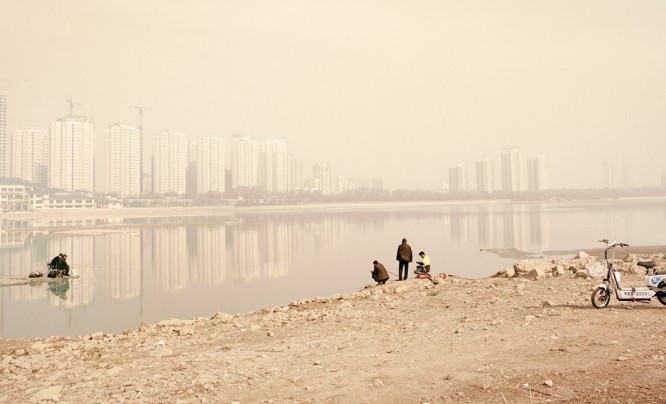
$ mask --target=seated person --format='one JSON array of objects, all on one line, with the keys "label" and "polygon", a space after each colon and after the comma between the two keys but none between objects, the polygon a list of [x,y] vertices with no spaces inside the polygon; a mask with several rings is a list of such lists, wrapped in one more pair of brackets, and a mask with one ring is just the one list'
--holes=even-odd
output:
[{"label": "seated person", "polygon": [[378,284],[385,284],[389,277],[388,273],[385,267],[380,263],[376,260],[372,262],[374,266],[372,271],[371,269],[372,277]]},{"label": "seated person", "polygon": [[70,268],[71,267],[66,263],[67,255],[63,254],[57,263],[56,268],[58,275],[67,276],[69,276]]},{"label": "seated person", "polygon": [[420,255],[422,261],[417,261],[417,269],[413,272],[416,274],[428,274],[430,270],[430,260],[428,256],[422,251],[419,253],[419,257]]}]

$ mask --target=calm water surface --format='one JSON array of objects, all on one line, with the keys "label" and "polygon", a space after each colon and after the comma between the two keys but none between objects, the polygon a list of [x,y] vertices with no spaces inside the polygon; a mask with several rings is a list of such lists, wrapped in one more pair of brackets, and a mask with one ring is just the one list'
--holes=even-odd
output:
[{"label": "calm water surface", "polygon": [[604,237],[637,245],[666,245],[666,201],[660,200],[573,203],[503,204],[444,204],[431,206],[321,209],[295,212],[235,212],[226,217],[187,217],[151,219],[87,220],[64,222],[15,221],[3,218],[0,249],[0,277],[25,276],[35,268],[44,271],[45,263],[60,252],[68,253],[70,263],[79,277],[71,280],[0,288],[0,336],[5,338],[59,335],[68,336],[84,335],[99,331],[116,333],[126,329],[135,329],[144,321],[152,323],[171,318],[209,317],[219,311],[230,313],[245,312],[272,305],[282,305],[298,299],[354,292],[371,283],[370,272],[374,258],[384,263],[390,272],[397,274],[396,249],[402,238],[407,238],[415,253],[423,249],[431,258],[433,271],[475,278],[485,277],[514,263],[480,248],[509,248],[538,253],[547,251],[598,248],[597,240]]}]

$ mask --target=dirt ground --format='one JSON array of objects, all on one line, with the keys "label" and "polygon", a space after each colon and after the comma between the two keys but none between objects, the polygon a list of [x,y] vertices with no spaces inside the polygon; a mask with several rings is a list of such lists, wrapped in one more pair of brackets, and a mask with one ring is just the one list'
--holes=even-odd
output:
[{"label": "dirt ground", "polygon": [[[79,338],[61,338],[0,340],[0,402],[27,402],[92,403],[96,402],[213,403],[436,403],[459,402],[521,403],[559,402],[564,403],[621,403],[666,402],[666,307],[654,298],[649,304],[612,301],[607,309],[597,310],[590,304],[590,294],[600,280],[568,275],[535,280],[520,278],[492,278],[473,280],[450,277],[436,284],[424,278],[365,288],[356,294],[304,300],[235,316],[220,313],[209,319],[171,320],[115,335],[99,333]],[[640,276],[625,274],[622,283],[640,283]]]}]

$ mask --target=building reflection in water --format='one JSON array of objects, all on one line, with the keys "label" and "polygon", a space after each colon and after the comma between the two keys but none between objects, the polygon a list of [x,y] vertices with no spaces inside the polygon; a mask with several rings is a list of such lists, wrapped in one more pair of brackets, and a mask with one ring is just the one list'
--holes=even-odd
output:
[{"label": "building reflection in water", "polygon": [[[124,300],[141,296],[143,288],[142,268],[150,270],[153,287],[159,291],[183,290],[190,282],[212,284],[220,284],[226,281],[247,282],[262,278],[278,279],[289,275],[289,262],[303,253],[304,237],[311,238],[315,250],[328,250],[334,247],[344,235],[368,228],[381,230],[387,218],[391,218],[393,214],[368,212],[363,214],[262,215],[246,215],[237,223],[211,223],[207,225],[175,225],[134,228],[92,236],[77,235],[57,237],[35,233],[30,230],[33,223],[3,223],[1,259],[5,276],[24,276],[32,269],[46,270],[44,265],[60,252],[68,253],[70,263],[80,277],[71,282],[67,295],[67,299],[53,300],[62,306],[62,301],[69,307],[91,305],[94,298],[94,268],[105,268],[104,294],[111,300]],[[409,213],[415,220],[426,217],[440,216],[443,227],[450,227],[451,241],[464,244],[477,240],[482,248],[514,248],[526,251],[542,251],[549,247],[549,230],[540,205],[508,205],[457,206],[447,211]],[[46,291],[42,288],[11,288],[12,299],[33,300],[44,298]]]},{"label": "building reflection in water", "polygon": [[531,252],[540,252],[549,250],[551,248],[550,239],[550,233],[548,216],[544,214],[542,205],[534,205],[529,207],[528,215],[529,231],[529,244],[525,250]]},{"label": "building reflection in water", "polygon": [[226,232],[224,226],[208,226],[204,227],[187,227],[187,246],[189,257],[189,276],[190,280],[204,283],[215,284],[223,283],[226,279]]},{"label": "building reflection in water", "polygon": [[103,243],[103,260],[106,271],[105,294],[110,298],[116,300],[122,300],[136,297],[140,295],[141,291],[141,239],[140,230],[133,229],[126,232],[109,234],[103,237],[102,241]]},{"label": "building reflection in water", "polygon": [[227,230],[229,248],[228,253],[229,266],[233,272],[233,280],[237,282],[246,282],[263,277],[273,279],[289,276],[289,261],[302,252],[303,236],[303,229],[299,222],[290,222],[279,220],[258,220],[254,218],[243,223],[243,226],[231,226]]},{"label": "building reflection in water", "polygon": [[450,215],[451,235],[452,239],[459,243],[465,243],[469,241],[470,234],[469,223],[470,215],[467,209],[462,209],[452,208]]},{"label": "building reflection in water", "polygon": [[185,288],[189,278],[189,266],[186,240],[187,236],[186,227],[165,227],[153,229],[152,245],[153,257],[153,276],[156,290],[165,291],[177,290]]},{"label": "building reflection in water", "polygon": [[490,248],[497,245],[496,222],[494,213],[486,206],[481,206],[476,210],[479,243],[482,248]]},{"label": "building reflection in water", "polygon": [[58,299],[52,293],[49,297],[49,304],[55,306],[75,307],[92,305],[94,298],[94,275],[93,270],[95,267],[95,249],[93,236],[71,236],[73,237],[52,238],[48,238],[46,251],[50,251],[43,261],[44,265],[61,252],[69,256],[67,260],[73,272],[78,278],[72,279],[67,294],[67,299]]},{"label": "building reflection in water", "polygon": [[451,240],[461,244],[473,243],[475,236],[470,232],[474,227],[472,223],[476,219],[476,240],[481,248],[513,248],[521,251],[536,252],[546,251],[550,247],[548,222],[540,205],[514,205],[509,204],[501,206],[487,205],[472,207],[453,208],[450,212]]}]

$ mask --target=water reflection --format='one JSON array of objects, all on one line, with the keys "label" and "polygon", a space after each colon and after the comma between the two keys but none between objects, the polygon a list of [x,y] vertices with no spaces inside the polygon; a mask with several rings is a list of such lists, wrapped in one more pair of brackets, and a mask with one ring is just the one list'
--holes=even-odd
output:
[{"label": "water reflection", "polygon": [[[173,217],[142,219],[105,219],[65,221],[3,220],[0,232],[0,277],[25,277],[32,270],[43,270],[51,258],[61,252],[66,252],[77,277],[65,282],[38,282],[32,285],[0,288],[0,332],[2,336],[51,335],[42,328],[26,332],[23,312],[27,310],[34,316],[49,315],[44,308],[85,309],[93,313],[104,312],[97,321],[104,325],[104,315],[117,310],[126,311],[114,321],[130,323],[113,326],[113,330],[135,327],[146,318],[163,319],[175,316],[193,316],[223,310],[221,301],[237,310],[250,310],[259,305],[288,303],[291,299],[356,290],[360,282],[367,282],[367,275],[354,272],[360,262],[370,263],[374,257],[389,263],[394,257],[396,244],[404,235],[414,240],[413,248],[426,250],[446,271],[471,271],[457,274],[479,278],[499,269],[476,257],[480,248],[511,248],[532,252],[589,247],[595,247],[594,240],[615,235],[638,244],[666,244],[660,240],[666,211],[661,203],[641,204],[639,209],[621,203],[556,205],[544,204],[477,204],[356,211],[241,213],[228,217]],[[70,315],[56,333],[79,334],[89,327],[96,331],[93,319],[78,320]]]},{"label": "water reflection", "polygon": [[69,279],[56,279],[47,283],[49,291],[55,296],[61,300],[67,300],[67,293],[70,287]]},{"label": "water reflection", "polygon": [[[120,300],[127,299],[139,296],[141,292],[141,231],[137,229],[133,229],[123,233],[117,233],[111,234],[101,239],[102,245],[100,246],[103,264],[108,268],[105,286],[105,292],[108,297],[115,300]],[[90,271],[78,271],[82,273],[90,273]]]},{"label": "water reflection", "polygon": [[[546,251],[551,248],[549,241],[549,217],[545,214],[541,205],[506,205],[500,206],[484,205],[473,209],[466,209],[460,208],[452,209],[450,213],[451,239],[458,243],[464,244],[472,242],[477,243],[482,248],[514,248],[518,250],[530,252],[539,252]],[[476,229],[476,235],[471,229]]]}]

